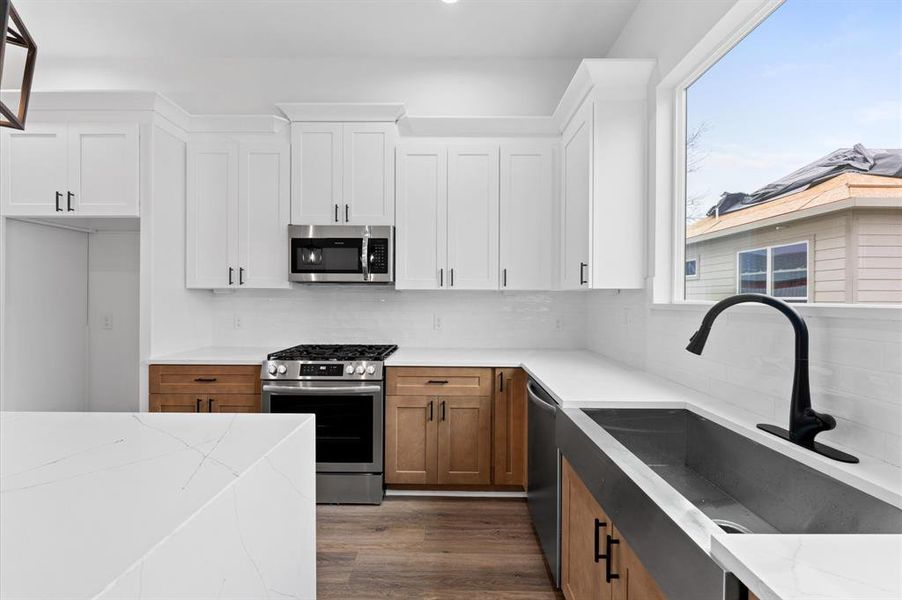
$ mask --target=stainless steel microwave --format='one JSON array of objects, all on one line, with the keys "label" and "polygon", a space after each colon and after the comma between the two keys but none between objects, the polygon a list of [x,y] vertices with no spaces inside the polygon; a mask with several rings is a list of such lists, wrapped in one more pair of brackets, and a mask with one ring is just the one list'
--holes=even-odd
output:
[{"label": "stainless steel microwave", "polygon": [[289,281],[299,282],[348,283],[392,283],[394,279],[394,228],[390,226],[308,225],[291,225],[289,229],[290,261]]}]

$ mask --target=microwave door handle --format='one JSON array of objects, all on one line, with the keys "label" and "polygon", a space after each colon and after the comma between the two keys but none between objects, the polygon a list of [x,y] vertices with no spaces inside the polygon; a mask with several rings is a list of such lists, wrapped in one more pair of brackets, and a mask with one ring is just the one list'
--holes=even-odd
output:
[{"label": "microwave door handle", "polygon": [[369,254],[368,250],[369,230],[367,227],[362,239],[361,259],[363,280],[365,282],[369,280]]},{"label": "microwave door handle", "polygon": [[268,392],[286,393],[298,395],[335,394],[357,395],[372,394],[381,391],[381,386],[345,386],[325,387],[303,386],[271,385],[264,385],[261,391]]}]

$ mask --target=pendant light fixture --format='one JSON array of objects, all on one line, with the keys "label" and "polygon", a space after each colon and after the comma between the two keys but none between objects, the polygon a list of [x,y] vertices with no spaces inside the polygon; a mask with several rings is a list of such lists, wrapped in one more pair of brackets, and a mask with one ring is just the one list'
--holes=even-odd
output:
[{"label": "pendant light fixture", "polygon": [[9,57],[8,50],[11,45],[24,49],[25,57],[17,107],[8,107],[0,97],[0,127],[7,127],[24,130],[28,105],[33,79],[37,50],[37,46],[10,0],[0,0],[0,82],[2,82],[4,68]]}]

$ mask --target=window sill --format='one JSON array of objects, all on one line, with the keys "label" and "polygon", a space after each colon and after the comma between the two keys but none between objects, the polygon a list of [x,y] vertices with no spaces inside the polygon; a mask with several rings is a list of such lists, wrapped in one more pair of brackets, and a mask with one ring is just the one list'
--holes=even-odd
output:
[{"label": "window sill", "polygon": [[[844,304],[827,303],[811,304],[790,304],[805,317],[839,319],[860,319],[894,321],[902,321],[902,305]],[[714,305],[715,301],[678,301],[666,303],[650,303],[650,310],[666,311],[689,312],[700,314],[704,313]],[[730,311],[753,313],[757,311],[770,312],[771,308],[761,305],[745,304],[739,306],[731,307]]]}]

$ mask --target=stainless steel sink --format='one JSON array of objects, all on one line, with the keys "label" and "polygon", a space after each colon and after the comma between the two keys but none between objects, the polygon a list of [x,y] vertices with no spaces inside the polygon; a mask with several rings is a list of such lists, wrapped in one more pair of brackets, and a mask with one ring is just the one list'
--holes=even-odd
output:
[{"label": "stainless steel sink", "polygon": [[724,530],[733,533],[902,533],[902,510],[865,493],[689,411],[657,409],[584,409],[585,413],[688,500]]}]

